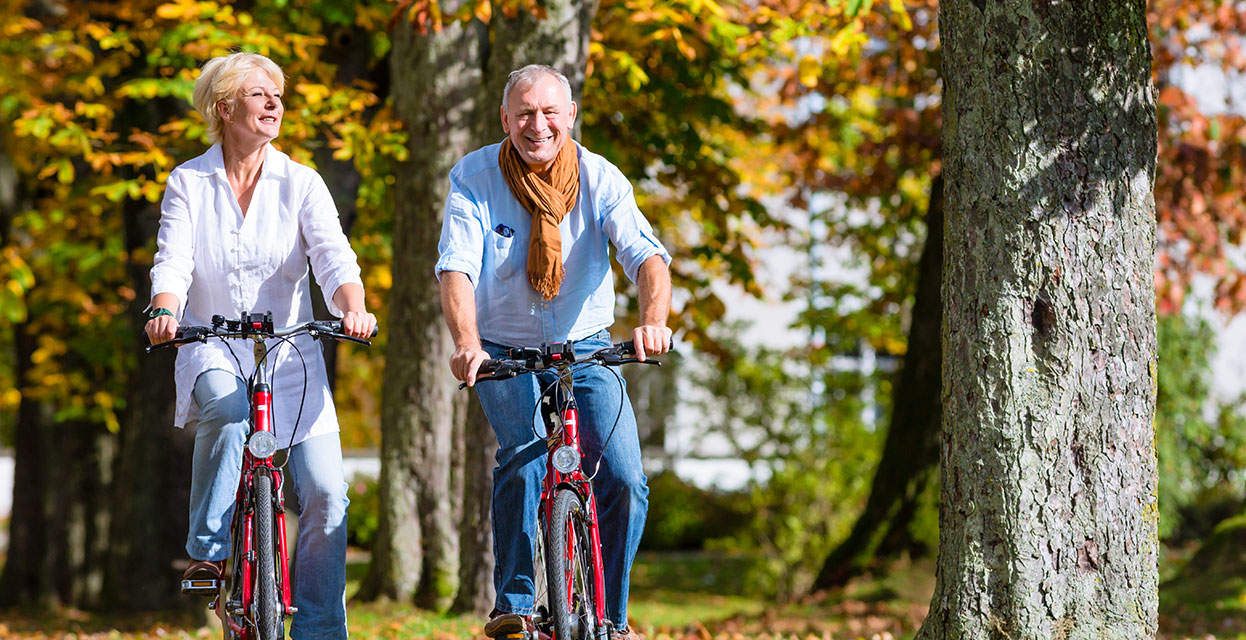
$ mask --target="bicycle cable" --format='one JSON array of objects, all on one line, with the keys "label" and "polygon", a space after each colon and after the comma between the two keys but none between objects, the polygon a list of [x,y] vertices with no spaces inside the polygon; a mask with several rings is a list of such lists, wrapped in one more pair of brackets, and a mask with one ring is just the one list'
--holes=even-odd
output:
[{"label": "bicycle cable", "polygon": [[[588,477],[588,481],[592,482],[600,470],[601,463],[604,458],[608,445],[616,431],[621,417],[623,403],[626,399],[625,385],[622,377],[614,368],[595,360],[583,360],[572,364],[556,375],[553,381],[545,385],[538,398],[543,398],[553,387],[561,382],[564,376],[572,376],[579,371],[598,366],[603,367],[614,375],[619,383],[620,399],[614,422],[601,448],[592,474]],[[535,404],[530,424],[535,425],[542,404],[539,399]],[[561,416],[563,407],[556,405],[554,408],[557,415]],[[530,373],[536,375],[536,371],[526,371]],[[550,436],[547,429],[546,440]]]},{"label": "bicycle cable", "polygon": [[[285,459],[276,467],[284,469],[289,461],[297,430],[305,404],[308,382],[308,378],[306,360],[301,351],[289,336],[273,336],[280,342],[271,349],[265,348],[265,354],[252,372],[252,379],[262,364],[267,364],[270,354],[283,345],[289,345],[296,353],[300,359],[303,372],[303,382],[299,408],[290,436],[288,446],[283,450],[287,453]],[[271,414],[274,427],[277,413],[275,409],[275,388],[269,399],[273,404]],[[276,362],[273,363],[274,373],[273,378],[275,379]]]},{"label": "bicycle cable", "polygon": [[[288,344],[293,348],[300,359],[303,371],[303,385],[299,408],[287,448],[285,448],[287,458],[276,467],[284,469],[290,458],[290,453],[305,404],[308,382],[308,377],[306,360],[298,346],[287,336],[273,336],[280,342],[271,349],[265,348],[265,353],[246,380],[248,397],[254,386],[255,376],[261,365],[266,364],[270,354],[284,343]],[[233,345],[221,336],[215,336],[225,346],[235,361],[239,374],[243,371],[240,360],[234,350]],[[270,400],[273,404],[272,416],[276,416],[275,405],[276,393],[270,393]]]}]

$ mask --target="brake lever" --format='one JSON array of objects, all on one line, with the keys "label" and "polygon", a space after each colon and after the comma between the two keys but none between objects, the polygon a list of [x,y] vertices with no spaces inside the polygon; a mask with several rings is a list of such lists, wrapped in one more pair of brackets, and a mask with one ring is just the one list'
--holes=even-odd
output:
[{"label": "brake lever", "polygon": [[326,333],[323,334],[339,341],[351,342],[368,346],[372,345],[371,341],[343,334],[333,333]]},{"label": "brake lever", "polygon": [[661,366],[661,362],[656,360],[650,359],[642,361],[636,358],[620,358],[616,357],[604,358],[600,358],[602,365],[615,366],[634,363],[657,366]]},{"label": "brake lever", "polygon": [[[503,369],[505,370],[500,369],[496,372],[490,375],[477,377],[475,381],[477,383],[484,381],[503,380],[510,379],[518,376],[520,372],[513,369]],[[467,382],[463,382],[457,387],[461,390],[467,387]]]}]

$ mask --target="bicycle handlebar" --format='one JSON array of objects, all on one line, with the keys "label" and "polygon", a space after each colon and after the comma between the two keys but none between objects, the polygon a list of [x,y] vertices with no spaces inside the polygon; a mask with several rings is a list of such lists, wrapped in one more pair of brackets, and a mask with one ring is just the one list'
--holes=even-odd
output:
[{"label": "bicycle handlebar", "polygon": [[[563,343],[534,348],[514,348],[507,350],[506,357],[486,359],[478,369],[477,382],[508,379],[524,373],[555,369],[565,369],[577,363],[590,362],[605,366],[615,366],[634,363],[661,366],[661,362],[647,359],[643,362],[633,357],[636,353],[633,340],[624,341],[577,358],[571,343]],[[464,389],[467,383],[460,383],[459,388]]]},{"label": "bicycle handlebar", "polygon": [[[341,321],[313,321],[284,328],[271,328],[271,318],[267,326],[259,321],[249,322],[246,316],[240,321],[225,321],[222,316],[213,316],[214,325],[209,327],[192,325],[178,327],[174,339],[152,345],[146,331],[140,333],[146,353],[150,353],[154,350],[195,342],[203,342],[210,338],[276,338],[289,336],[301,333],[309,333],[315,340],[324,337],[353,342],[370,346],[370,340],[357,338],[343,333]],[[374,327],[371,337],[378,335],[378,328]]]}]

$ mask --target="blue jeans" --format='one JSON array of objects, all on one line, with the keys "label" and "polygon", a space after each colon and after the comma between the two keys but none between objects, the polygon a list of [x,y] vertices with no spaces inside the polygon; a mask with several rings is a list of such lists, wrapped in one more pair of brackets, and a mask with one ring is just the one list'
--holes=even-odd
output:
[{"label": "blue jeans", "polygon": [[[552,374],[525,374],[506,381],[487,381],[476,384],[482,406],[499,442],[494,479],[492,510],[495,562],[496,607],[499,611],[530,615],[534,610],[535,591],[533,557],[539,530],[537,516],[546,462],[545,424],[534,411],[541,390],[555,378]],[[626,625],[630,569],[644,528],[648,504],[648,489],[642,467],[636,419],[620,378],[602,366],[582,369],[573,376],[574,395],[579,411],[580,434],[584,471],[590,475],[600,458],[601,468],[593,483],[598,505],[608,618],[618,627]],[[610,345],[610,335],[605,331],[575,343],[577,357]],[[502,355],[507,348],[485,340],[484,347],[494,358]],[[619,420],[611,437],[616,414]]]},{"label": "blue jeans", "polygon": [[[297,544],[292,569],[293,605],[299,609],[290,627],[291,639],[319,638],[343,639],[347,637],[345,603],[346,512],[349,501],[346,493],[339,436],[335,433],[310,438],[292,447],[284,478],[292,482],[300,511]],[[244,382],[233,372],[213,368],[199,375],[192,394],[200,409],[194,447],[187,551],[192,559],[220,561],[231,555],[231,524],[249,421],[249,403]]]}]

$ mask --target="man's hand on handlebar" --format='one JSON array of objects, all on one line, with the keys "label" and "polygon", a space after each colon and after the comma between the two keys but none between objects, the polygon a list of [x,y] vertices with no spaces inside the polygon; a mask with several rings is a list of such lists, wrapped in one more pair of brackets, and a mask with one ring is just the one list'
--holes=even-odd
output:
[{"label": "man's hand on handlebar", "polygon": [[647,356],[654,356],[664,354],[670,349],[672,337],[672,330],[664,325],[641,325],[633,330],[633,340],[637,361],[644,362]]},{"label": "man's hand on handlebar", "polygon": [[465,382],[468,387],[474,386],[477,374],[481,364],[491,356],[478,345],[463,347],[457,347],[450,359],[450,365],[453,375],[459,380]]},{"label": "man's hand on handlebar", "polygon": [[176,318],[170,315],[162,315],[148,321],[145,326],[145,331],[148,337],[150,344],[154,345],[174,339],[178,326]]}]

